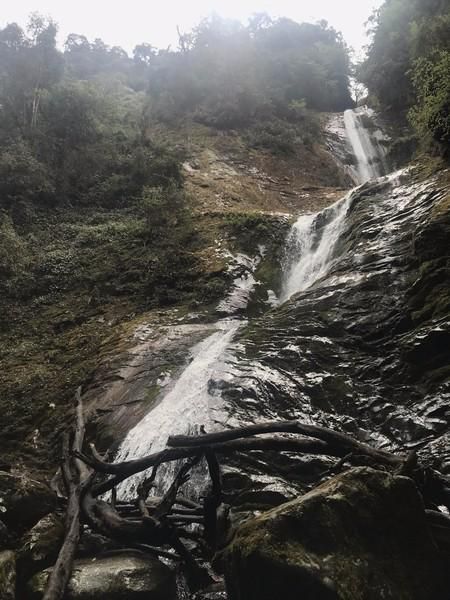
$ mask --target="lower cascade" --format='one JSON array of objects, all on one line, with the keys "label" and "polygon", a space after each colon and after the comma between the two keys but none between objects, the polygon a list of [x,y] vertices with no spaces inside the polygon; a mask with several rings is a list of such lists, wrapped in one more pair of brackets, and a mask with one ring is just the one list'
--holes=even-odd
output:
[{"label": "lower cascade", "polygon": [[[142,421],[130,431],[120,447],[116,458],[118,462],[164,450],[168,436],[177,433],[197,433],[199,425],[208,426],[211,419],[212,397],[208,391],[208,383],[233,336],[241,325],[240,321],[224,320],[216,324],[217,330],[193,348],[191,352],[191,360],[174,385],[156,407],[152,409]],[[145,475],[141,474],[128,479],[118,488],[119,494],[123,499],[135,498],[137,486]],[[164,481],[172,476],[176,467],[172,462],[159,469],[157,483],[160,489],[164,487]]]},{"label": "lower cascade", "polygon": [[351,194],[348,195],[331,207],[326,209],[320,213],[300,217],[294,225],[290,233],[287,241],[284,278],[281,296],[281,301],[285,301],[294,294],[309,287],[322,276],[325,275],[334,256],[334,251],[345,222],[345,218],[351,201]]},{"label": "lower cascade", "polygon": [[[216,383],[229,406],[229,414],[248,422],[264,418],[298,418],[304,421],[336,426],[357,434],[383,448],[392,449],[404,446],[432,455],[440,448],[439,462],[450,459],[448,440],[448,383],[439,374],[446,357],[443,346],[449,335],[449,325],[444,313],[422,305],[426,300],[419,294],[420,284],[428,273],[417,271],[420,253],[432,228],[434,208],[446,199],[446,191],[437,189],[432,179],[424,183],[411,183],[408,170],[375,181],[356,190],[335,206],[311,217],[303,217],[295,224],[287,244],[294,256],[285,275],[285,302],[250,325],[240,336],[231,364],[234,379]],[[437,341],[442,350],[428,357],[426,348],[432,347]],[[428,392],[425,396],[421,388],[426,380]],[[329,244],[323,242],[328,231]]]}]

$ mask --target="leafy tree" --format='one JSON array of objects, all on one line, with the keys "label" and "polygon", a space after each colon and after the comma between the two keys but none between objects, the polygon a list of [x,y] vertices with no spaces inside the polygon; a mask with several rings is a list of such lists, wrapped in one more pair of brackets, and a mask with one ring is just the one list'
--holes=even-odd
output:
[{"label": "leafy tree", "polygon": [[55,189],[52,174],[44,163],[38,160],[29,144],[23,140],[19,140],[10,144],[0,152],[0,207],[9,208],[20,202],[32,202],[41,203],[51,201],[54,197]]},{"label": "leafy tree", "polygon": [[37,15],[32,15],[26,35],[16,24],[7,25],[0,33],[0,104],[3,117],[10,128],[20,129],[24,135],[37,128],[41,101],[45,93],[62,76],[63,64],[62,58],[56,47],[56,39],[57,27],[53,21],[44,19]]},{"label": "leafy tree", "polygon": [[428,57],[423,57],[416,60],[414,64],[412,79],[417,99],[416,103],[410,110],[410,118],[422,138],[431,138],[445,147],[450,148],[450,53],[445,51],[437,51]]},{"label": "leafy tree", "polygon": [[450,51],[450,6],[447,0],[385,0],[384,4],[373,15],[370,20],[372,39],[367,58],[359,69],[359,77],[368,88],[374,98],[385,109],[390,110],[401,116],[407,114],[423,146],[429,146],[438,143],[443,153],[447,153],[449,149],[448,131],[450,127],[449,61]]},{"label": "leafy tree", "polygon": [[79,79],[92,79],[101,76],[111,76],[120,77],[125,81],[128,77],[133,66],[133,62],[124,50],[118,46],[110,47],[105,44],[101,39],[95,39],[91,44],[85,36],[76,34],[70,34],[65,42],[64,51],[64,58],[67,70],[72,77]]}]

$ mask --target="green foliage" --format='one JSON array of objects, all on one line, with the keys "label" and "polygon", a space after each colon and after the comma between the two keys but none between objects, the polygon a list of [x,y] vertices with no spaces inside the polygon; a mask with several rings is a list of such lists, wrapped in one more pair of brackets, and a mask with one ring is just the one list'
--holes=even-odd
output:
[{"label": "green foliage", "polygon": [[304,102],[290,102],[289,111],[290,120],[285,120],[277,118],[273,118],[261,123],[255,123],[247,132],[247,138],[250,145],[256,148],[265,148],[276,154],[294,154],[297,148],[301,146],[312,147],[313,143],[319,139],[321,134],[321,130],[317,116],[304,108]]},{"label": "green foliage", "polygon": [[216,16],[205,20],[187,36],[181,36],[179,52],[164,51],[152,56],[148,63],[152,112],[157,118],[172,122],[190,113],[200,122],[221,128],[236,128],[245,127],[268,118],[288,118],[296,104],[319,110],[342,110],[352,105],[349,90],[349,59],[347,49],[340,35],[325,22],[316,25],[296,23],[288,19],[272,20],[266,16],[261,15],[246,27],[232,21],[223,20]]},{"label": "green foliage", "polygon": [[368,57],[359,69],[359,76],[382,107],[393,111],[398,114],[408,113],[409,117],[423,148],[429,149],[438,144],[444,154],[449,152],[450,86],[450,6],[447,0],[385,0],[384,4],[374,14],[371,19],[372,42],[369,48]]},{"label": "green foliage", "polygon": [[224,216],[223,222],[223,226],[236,241],[237,246],[239,249],[249,253],[255,253],[262,240],[264,240],[264,244],[269,247],[280,247],[280,240],[284,240],[284,235],[289,227],[288,221],[280,221],[279,217],[269,215],[255,212],[256,213],[233,213]]},{"label": "green foliage", "polygon": [[[189,296],[196,267],[193,252],[196,242],[186,204],[181,167],[184,151],[161,141],[161,122],[176,125],[188,118],[219,128],[242,128],[251,144],[278,153],[291,153],[300,145],[311,145],[320,130],[311,109],[336,110],[352,105],[348,89],[349,62],[347,49],[340,35],[324,22],[314,25],[257,15],[247,27],[216,17],[204,21],[190,33],[181,35],[179,49],[158,51],[148,43],[137,45],[131,58],[119,47],[109,47],[97,38],[92,42],[80,34],[70,34],[62,52],[56,47],[56,23],[34,14],[26,31],[13,23],[0,30],[0,210],[6,211],[1,224],[0,254],[6,294],[15,300],[39,302],[38,298],[54,298],[77,289],[103,297],[125,294],[145,294],[148,304],[175,302],[180,295]],[[266,234],[264,221],[238,225],[244,238],[253,243],[258,235]],[[204,297],[213,298],[223,284],[219,280],[206,283]],[[91,224],[85,221],[105,211],[105,219]],[[65,222],[68,212],[75,211],[74,223]]]},{"label": "green foliage", "polygon": [[0,292],[8,279],[18,274],[25,264],[27,259],[27,250],[26,245],[17,233],[11,219],[6,213],[0,214],[0,278]]},{"label": "green foliage", "polygon": [[[34,303],[57,302],[63,294],[85,293],[100,300],[122,295],[145,296],[144,304],[172,303],[189,294],[196,260],[187,249],[193,240],[192,227],[186,211],[181,170],[182,150],[169,147],[155,136],[148,115],[146,93],[129,88],[129,80],[137,74],[147,73],[150,50],[143,46],[132,61],[120,49],[109,48],[97,39],[92,45],[79,36],[69,36],[64,55],[55,47],[56,28],[52,22],[34,16],[26,33],[15,24],[0,30],[0,206],[0,249],[1,299],[6,307],[18,302]],[[104,218],[95,223],[87,223],[88,218],[103,214]]]},{"label": "green foliage", "polygon": [[413,83],[417,98],[417,102],[410,112],[410,118],[420,136],[426,139],[430,137],[445,147],[450,148],[450,52],[440,51],[433,54],[428,58],[420,58],[415,61],[413,71]]},{"label": "green foliage", "polygon": [[20,139],[11,143],[0,151],[0,207],[9,208],[20,201],[45,202],[54,197],[55,190],[52,175],[46,165],[39,161],[29,144],[25,140]]},{"label": "green foliage", "polygon": [[[57,27],[53,21],[34,14],[26,31],[12,23],[0,30],[0,206],[15,213],[32,214],[26,206],[91,205],[110,207],[126,206],[141,198],[149,204],[163,197],[175,215],[181,206],[171,200],[178,195],[173,190],[182,186],[180,164],[184,154],[157,141],[152,132],[158,120],[173,123],[188,117],[219,128],[245,128],[251,145],[280,153],[291,153],[299,145],[312,143],[318,133],[318,127],[310,109],[329,110],[345,108],[351,104],[348,87],[349,62],[347,49],[340,35],[325,22],[314,25],[296,23],[287,19],[272,20],[266,15],[256,15],[247,26],[215,17],[204,20],[192,32],[180,36],[179,50],[156,51],[150,44],[138,44],[131,59],[121,48],[108,46],[98,39],[91,42],[81,35],[69,34],[62,54],[56,46]],[[162,210],[159,215],[161,231],[171,223]]]},{"label": "green foliage", "polygon": [[250,145],[256,148],[262,148],[267,149],[276,154],[295,154],[296,142],[300,139],[296,137],[294,129],[285,123],[277,121],[270,121],[264,124],[256,125],[250,129],[247,138]]},{"label": "green foliage", "polygon": [[[14,210],[18,202],[86,205],[91,203],[112,207],[129,203],[140,197],[145,186],[160,186],[181,185],[180,152],[175,152],[150,138],[145,93],[135,91],[123,83],[136,65],[122,50],[105,46],[99,39],[91,44],[81,36],[69,35],[64,56],[56,47],[56,27],[53,22],[34,15],[26,32],[16,25],[9,25],[0,31],[0,197],[0,206]],[[141,47],[139,68],[148,66],[143,60],[146,49]]]},{"label": "green foliage", "polygon": [[145,218],[146,229],[149,236],[158,236],[165,235],[166,230],[176,225],[181,217],[184,206],[184,194],[174,183],[167,188],[145,186],[143,190],[140,206]]},{"label": "green foliage", "polygon": [[121,48],[116,46],[111,48],[106,45],[101,39],[96,39],[91,44],[85,36],[76,34],[70,34],[66,40],[64,56],[67,71],[72,78],[83,80],[90,80],[102,75],[107,75],[111,77],[118,75],[124,79],[129,72],[132,64],[126,52]]}]

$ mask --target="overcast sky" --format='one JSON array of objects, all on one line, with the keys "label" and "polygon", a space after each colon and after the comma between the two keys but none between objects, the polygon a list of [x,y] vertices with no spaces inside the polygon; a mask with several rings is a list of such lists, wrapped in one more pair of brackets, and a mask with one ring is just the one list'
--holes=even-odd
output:
[{"label": "overcast sky", "polygon": [[333,27],[342,32],[348,44],[359,52],[363,45],[367,43],[364,24],[373,10],[381,4],[381,0],[115,0],[1,0],[0,25],[4,26],[7,22],[17,22],[22,25],[26,24],[30,13],[36,11],[53,18],[59,25],[61,44],[69,33],[85,34],[90,40],[99,37],[109,45],[118,45],[130,52],[137,43],[146,42],[158,47],[176,46],[177,39],[176,26],[180,27],[181,31],[188,31],[204,17],[214,11],[222,16],[236,19],[245,22],[248,16],[256,12],[266,12],[273,16],[286,16],[298,21],[316,21],[325,18]]}]

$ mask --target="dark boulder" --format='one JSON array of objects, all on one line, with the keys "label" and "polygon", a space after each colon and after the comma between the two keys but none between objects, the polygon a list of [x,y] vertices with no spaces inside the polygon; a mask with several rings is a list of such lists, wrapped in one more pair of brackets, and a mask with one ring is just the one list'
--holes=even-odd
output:
[{"label": "dark boulder", "polygon": [[64,522],[61,516],[51,513],[42,519],[30,530],[22,537],[20,547],[18,553],[18,569],[22,579],[24,577],[29,577],[38,571],[46,568],[54,564],[56,560],[64,538]]},{"label": "dark boulder", "polygon": [[17,532],[23,531],[30,527],[34,526],[41,518],[53,511],[56,507],[56,496],[47,485],[34,479],[28,473],[13,473],[0,471],[0,508],[1,518],[5,525],[12,531]]},{"label": "dark boulder", "polygon": [[412,480],[367,468],[355,468],[330,480],[302,497],[263,514],[241,526],[223,556],[229,600],[272,600],[277,597],[286,600],[380,600],[447,600],[450,596],[449,580],[443,559],[429,531],[421,498]]},{"label": "dark boulder", "polygon": [[8,530],[5,524],[0,520],[0,550],[6,549],[8,547],[9,541],[9,535]]}]

